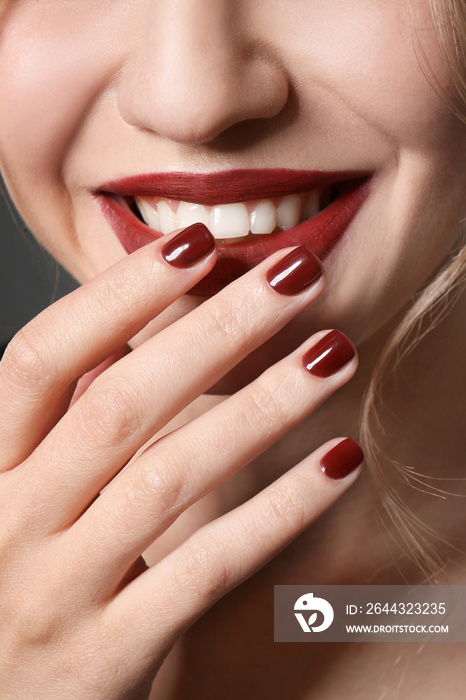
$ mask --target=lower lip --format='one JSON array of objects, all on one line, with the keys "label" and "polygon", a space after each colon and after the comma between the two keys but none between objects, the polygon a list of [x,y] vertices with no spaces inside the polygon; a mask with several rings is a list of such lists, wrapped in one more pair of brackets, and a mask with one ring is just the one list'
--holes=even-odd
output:
[{"label": "lower lip", "polygon": [[[304,245],[310,248],[320,260],[325,260],[340,241],[369,194],[370,182],[368,178],[342,183],[340,195],[335,201],[314,218],[286,231],[242,240],[232,243],[218,245],[218,259],[212,271],[191,289],[189,293],[200,296],[212,296],[261,262],[276,251],[288,247]],[[99,193],[97,197],[104,216],[128,254],[163,236],[141,222],[126,206],[120,198],[108,193]]]}]

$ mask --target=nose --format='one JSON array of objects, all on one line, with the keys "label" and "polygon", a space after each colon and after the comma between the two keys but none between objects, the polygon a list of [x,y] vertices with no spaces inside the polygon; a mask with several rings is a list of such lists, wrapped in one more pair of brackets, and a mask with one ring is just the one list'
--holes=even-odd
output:
[{"label": "nose", "polygon": [[286,72],[259,36],[250,35],[251,29],[241,15],[241,3],[231,0],[141,0],[130,24],[130,49],[120,75],[118,87],[118,107],[121,115],[127,123],[140,129],[148,130],[177,143],[203,144],[212,140],[228,128],[243,121],[270,118],[280,113],[288,100],[288,83]]}]

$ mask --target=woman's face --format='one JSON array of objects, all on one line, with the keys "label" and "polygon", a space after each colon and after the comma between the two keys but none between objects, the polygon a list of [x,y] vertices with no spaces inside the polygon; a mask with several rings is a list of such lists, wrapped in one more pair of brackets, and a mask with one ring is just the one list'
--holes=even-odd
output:
[{"label": "woman's face", "polygon": [[[457,235],[457,223],[462,214],[466,180],[465,129],[428,83],[419,65],[405,0],[137,0],[15,0],[0,11],[0,167],[18,209],[36,236],[81,281],[88,280],[145,241],[144,226],[126,207],[133,204],[132,195],[142,195],[142,206],[152,206],[154,229],[179,227],[184,220],[175,218],[179,200],[204,204],[200,215],[212,219],[214,205],[247,202],[244,207],[217,209],[218,236],[222,237],[221,221],[227,220],[226,230],[248,233],[244,218],[255,214],[257,226],[267,229],[276,218],[291,234],[256,234],[253,256],[244,239],[237,242],[234,257],[239,269],[277,247],[308,241],[326,260],[328,282],[321,299],[294,321],[287,338],[291,342],[320,328],[339,327],[359,344],[396,313],[439,264]],[[367,190],[357,189],[348,206],[337,199],[333,211],[346,222],[339,228],[328,212],[317,216],[316,193],[327,181],[369,176]],[[448,75],[422,0],[411,3],[420,43],[441,83],[450,91]],[[188,294],[151,327],[150,332],[199,304],[203,298]],[[232,265],[225,264],[214,284],[204,289],[210,294],[227,281]],[[276,169],[306,171],[289,180]],[[295,231],[297,218],[317,220]],[[222,244],[226,258],[233,249],[231,241]],[[191,177],[214,172],[212,178]],[[159,174],[182,173],[170,179]],[[113,197],[121,191],[127,199]]]}]

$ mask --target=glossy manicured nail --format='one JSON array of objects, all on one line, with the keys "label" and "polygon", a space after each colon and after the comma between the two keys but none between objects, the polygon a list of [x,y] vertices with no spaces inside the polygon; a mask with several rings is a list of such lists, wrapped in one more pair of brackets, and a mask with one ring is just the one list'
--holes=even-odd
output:
[{"label": "glossy manicured nail", "polygon": [[320,464],[321,471],[329,477],[333,479],[342,479],[347,476],[352,472],[360,465],[364,458],[363,452],[359,446],[354,440],[347,438],[339,443],[334,447],[321,459]]},{"label": "glossy manicured nail", "polygon": [[180,268],[187,268],[195,264],[214,250],[215,246],[215,239],[205,225],[201,223],[195,223],[177,234],[162,248],[162,255],[166,262],[175,267]]},{"label": "glossy manicured nail", "polygon": [[304,354],[303,359],[303,363],[306,369],[312,374],[321,378],[325,378],[334,374],[349,362],[355,355],[355,351],[353,345],[344,334],[337,330],[333,330],[326,335]]},{"label": "glossy manicured nail", "polygon": [[276,291],[281,294],[289,296],[295,295],[300,293],[319,279],[322,274],[322,267],[317,257],[309,250],[305,246],[300,246],[292,251],[267,271],[266,277],[268,284]]}]

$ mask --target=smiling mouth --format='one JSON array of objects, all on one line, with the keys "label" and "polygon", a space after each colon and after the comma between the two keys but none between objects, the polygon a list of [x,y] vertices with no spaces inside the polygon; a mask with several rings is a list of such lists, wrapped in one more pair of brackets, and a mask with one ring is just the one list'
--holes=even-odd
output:
[{"label": "smiling mouth", "polygon": [[104,216],[126,251],[130,253],[156,239],[197,222],[203,222],[217,240],[218,258],[213,270],[191,290],[190,294],[211,296],[280,249],[291,246],[307,245],[322,261],[328,256],[342,237],[369,194],[372,173],[303,171],[283,169],[267,170],[238,170],[199,174],[178,172],[140,175],[106,183],[95,194]]},{"label": "smiling mouth", "polygon": [[152,196],[130,198],[126,198],[126,202],[133,213],[146,225],[156,232],[166,235],[178,229],[182,229],[198,222],[204,223],[217,241],[224,244],[229,244],[289,230],[304,222],[309,221],[317,216],[338,198],[340,192],[338,184],[306,193],[294,194],[272,199],[268,198],[210,206],[197,203]]}]

